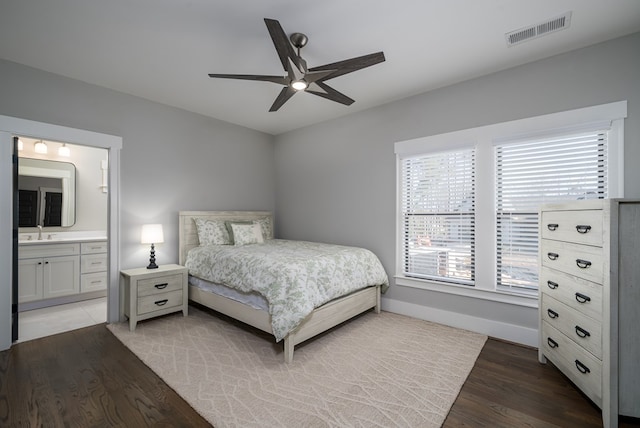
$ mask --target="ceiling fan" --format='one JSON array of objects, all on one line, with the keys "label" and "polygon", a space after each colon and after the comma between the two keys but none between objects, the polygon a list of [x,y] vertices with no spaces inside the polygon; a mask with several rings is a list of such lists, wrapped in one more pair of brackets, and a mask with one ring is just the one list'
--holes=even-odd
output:
[{"label": "ceiling fan", "polygon": [[[292,33],[288,39],[279,21],[266,18],[264,20],[284,69],[287,74],[283,76],[230,74],[209,74],[209,77],[273,82],[284,86],[269,110],[271,112],[276,111],[298,91],[303,91],[346,105],[350,105],[355,101],[347,96],[329,86],[324,82],[330,79],[350,73],[385,61],[384,52],[379,52],[316,67],[308,68],[306,62],[300,55],[300,49],[306,45],[308,40],[307,36],[301,33]],[[293,48],[297,48],[297,53]]]}]

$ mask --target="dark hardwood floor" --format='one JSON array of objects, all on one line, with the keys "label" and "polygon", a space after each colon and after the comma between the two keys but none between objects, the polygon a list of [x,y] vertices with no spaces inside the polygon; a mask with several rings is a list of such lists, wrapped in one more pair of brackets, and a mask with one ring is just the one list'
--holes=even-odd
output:
[{"label": "dark hardwood floor", "polygon": [[[123,345],[102,324],[14,345],[10,350],[0,352],[0,427],[114,427],[206,427],[210,425]],[[445,422],[444,427],[601,427],[600,411],[585,398],[554,366],[538,364],[536,350],[489,339]],[[620,427],[640,427],[639,420],[624,420]]]}]

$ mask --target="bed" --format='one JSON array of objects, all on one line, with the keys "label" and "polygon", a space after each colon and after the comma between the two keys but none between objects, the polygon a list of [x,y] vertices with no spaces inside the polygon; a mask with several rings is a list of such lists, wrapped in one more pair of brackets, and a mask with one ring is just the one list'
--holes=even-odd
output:
[{"label": "bed", "polygon": [[[268,306],[244,302],[232,294],[239,291],[242,295],[246,290],[229,290],[222,281],[216,283],[215,278],[208,277],[205,269],[201,269],[194,261],[197,256],[202,260],[209,256],[207,252],[220,259],[234,249],[235,245],[226,245],[219,248],[215,245],[200,245],[198,226],[202,228],[204,223],[210,224],[226,222],[230,233],[229,222],[237,223],[233,227],[237,232],[248,230],[249,227],[237,226],[241,223],[260,223],[261,229],[265,238],[264,245],[248,245],[241,247],[243,252],[259,251],[269,246],[285,246],[285,241],[273,239],[273,215],[267,211],[180,211],[179,216],[179,261],[181,265],[191,265],[189,280],[189,296],[190,300],[273,335],[278,342],[281,338],[284,344],[284,359],[286,363],[292,362],[295,346],[359,314],[373,308],[376,313],[380,313],[380,299],[381,289],[388,287],[388,279],[376,256],[364,249],[353,249],[370,253],[382,272],[375,265],[376,280],[367,279],[372,283],[365,285],[360,284],[359,280],[344,288],[357,287],[312,309],[294,329],[286,330],[285,334],[268,309],[275,315],[274,307],[266,298],[265,290],[260,290],[258,298],[263,300]],[[321,244],[290,241],[295,245],[302,246],[303,253],[308,248],[315,250],[316,246]],[[222,294],[213,288],[228,290]]]}]

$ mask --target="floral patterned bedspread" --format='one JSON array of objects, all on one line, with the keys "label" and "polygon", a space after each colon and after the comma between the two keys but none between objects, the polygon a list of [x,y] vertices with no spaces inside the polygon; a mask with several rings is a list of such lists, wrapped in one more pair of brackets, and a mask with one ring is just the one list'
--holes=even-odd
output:
[{"label": "floral patterned bedspread", "polygon": [[191,275],[244,291],[256,291],[265,297],[268,302],[274,336],[278,342],[295,328],[317,307],[331,300],[367,286],[381,285],[384,292],[388,287],[388,277],[380,261],[371,251],[361,248],[309,242],[272,239],[260,244],[238,246],[228,245],[217,245],[201,246],[190,250],[185,264]]}]

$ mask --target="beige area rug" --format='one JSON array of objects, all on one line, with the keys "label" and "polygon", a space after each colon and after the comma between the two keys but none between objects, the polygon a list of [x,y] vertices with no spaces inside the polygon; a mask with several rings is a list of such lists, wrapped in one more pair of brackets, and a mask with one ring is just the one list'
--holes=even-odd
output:
[{"label": "beige area rug", "polygon": [[295,348],[293,364],[284,364],[282,345],[274,343],[273,337],[224,317],[190,306],[188,318],[179,313],[139,323],[134,333],[130,332],[126,323],[108,325],[109,329],[133,352],[216,428],[234,427],[439,427],[444,421],[486,340],[486,336],[387,312],[379,314],[369,312]]}]

